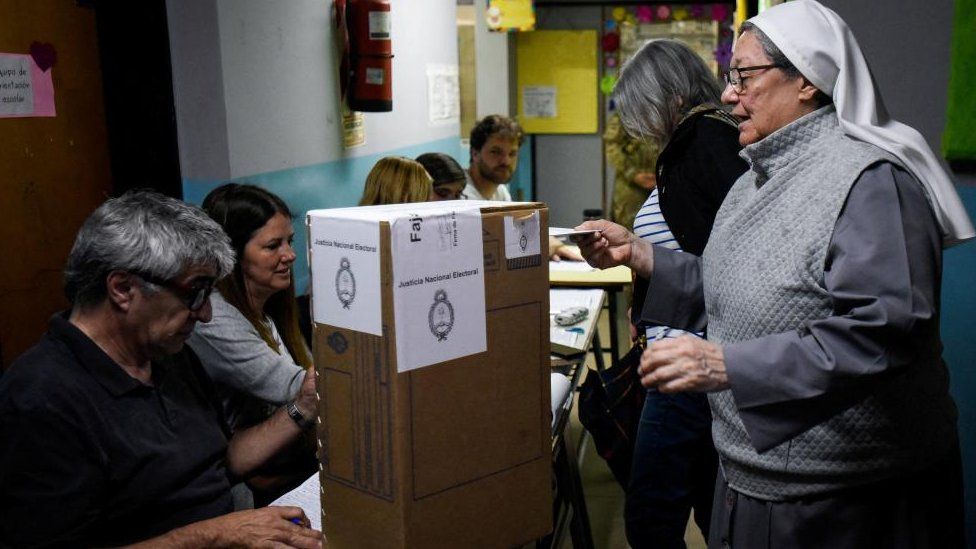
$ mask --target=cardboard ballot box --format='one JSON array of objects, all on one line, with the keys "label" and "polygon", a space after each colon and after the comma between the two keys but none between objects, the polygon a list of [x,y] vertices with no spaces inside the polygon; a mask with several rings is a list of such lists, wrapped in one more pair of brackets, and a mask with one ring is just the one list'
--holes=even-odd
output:
[{"label": "cardboard ballot box", "polygon": [[320,400],[318,436],[320,448],[323,526],[330,547],[489,548],[518,546],[549,533],[552,524],[547,232],[547,211],[543,203],[445,202],[311,211],[308,218],[314,333],[313,349]]}]

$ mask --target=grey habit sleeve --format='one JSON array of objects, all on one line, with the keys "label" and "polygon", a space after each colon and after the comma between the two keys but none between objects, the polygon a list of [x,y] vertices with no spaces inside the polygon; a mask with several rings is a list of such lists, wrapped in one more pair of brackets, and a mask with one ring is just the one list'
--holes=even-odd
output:
[{"label": "grey habit sleeve", "polygon": [[639,283],[647,284],[646,296],[639,319],[644,324],[667,326],[697,333],[703,332],[707,323],[702,286],[701,258],[689,253],[685,253],[654,245],[654,270],[650,279],[640,279]]},{"label": "grey habit sleeve", "polygon": [[724,356],[731,388],[743,422],[754,447],[761,452],[783,443],[862,399],[912,361],[925,361],[936,367],[941,359],[938,317],[942,254],[938,227],[919,182],[907,172],[889,163],[880,163],[866,170],[857,180],[838,219],[827,254],[824,284],[833,302],[833,316],[807,323],[802,329],[723,346]]}]

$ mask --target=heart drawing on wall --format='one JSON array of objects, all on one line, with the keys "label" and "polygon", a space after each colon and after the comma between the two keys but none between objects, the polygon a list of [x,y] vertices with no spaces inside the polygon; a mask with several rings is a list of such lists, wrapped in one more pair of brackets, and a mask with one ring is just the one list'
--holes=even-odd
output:
[{"label": "heart drawing on wall", "polygon": [[48,43],[33,42],[30,47],[30,54],[36,64],[41,70],[45,72],[55,65],[57,58],[57,53],[53,45]]}]

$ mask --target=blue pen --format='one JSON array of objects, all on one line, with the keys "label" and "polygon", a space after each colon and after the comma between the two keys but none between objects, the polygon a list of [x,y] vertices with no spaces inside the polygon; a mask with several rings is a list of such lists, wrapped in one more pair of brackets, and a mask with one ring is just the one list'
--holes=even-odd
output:
[{"label": "blue pen", "polygon": [[290,521],[297,525],[302,526],[302,522],[301,519],[297,518],[294,518],[290,519]]}]

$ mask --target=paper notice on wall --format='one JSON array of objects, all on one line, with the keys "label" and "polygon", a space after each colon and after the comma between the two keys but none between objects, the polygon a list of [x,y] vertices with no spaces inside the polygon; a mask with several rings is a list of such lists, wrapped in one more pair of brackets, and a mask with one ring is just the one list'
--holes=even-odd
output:
[{"label": "paper notice on wall", "polygon": [[391,225],[394,308],[398,371],[402,372],[486,351],[486,308],[483,265],[482,227],[480,208],[462,205],[449,210],[428,211],[418,210],[418,214],[397,218]]},{"label": "paper notice on wall", "polygon": [[505,255],[506,259],[511,259],[540,255],[540,221],[538,211],[534,211],[529,215],[519,218],[508,216],[504,217]]},{"label": "paper notice on wall", "polygon": [[522,90],[523,110],[524,117],[529,118],[557,118],[557,88],[554,86],[523,86]]},{"label": "paper notice on wall", "polygon": [[362,112],[348,111],[344,111],[342,117],[343,145],[345,149],[348,149],[364,145],[366,141],[365,132],[365,116]]},{"label": "paper notice on wall", "polygon": [[311,268],[313,316],[314,322],[382,336],[381,280],[379,240],[379,221],[370,219],[343,219],[321,215],[309,215],[309,263]]},{"label": "paper notice on wall", "polygon": [[427,65],[428,96],[428,106],[429,122],[434,125],[456,123],[460,120],[460,92],[458,72],[458,66],[442,65]]},{"label": "paper notice on wall", "polygon": [[51,69],[42,70],[31,55],[15,54],[0,54],[0,117],[55,117],[54,94]]}]

